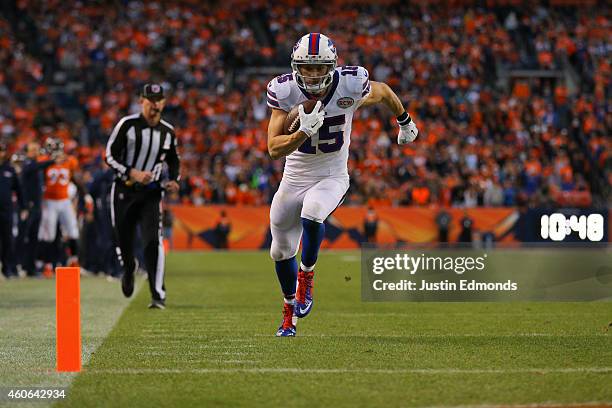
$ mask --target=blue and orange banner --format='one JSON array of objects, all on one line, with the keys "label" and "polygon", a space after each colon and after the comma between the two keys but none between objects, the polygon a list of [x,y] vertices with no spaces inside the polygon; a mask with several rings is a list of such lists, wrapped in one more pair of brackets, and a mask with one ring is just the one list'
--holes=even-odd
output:
[{"label": "blue and orange banner", "polygon": [[[271,237],[269,227],[269,206],[207,206],[199,207],[178,205],[171,207],[175,217],[172,241],[174,249],[214,249],[217,243],[216,227],[223,210],[231,223],[231,231],[228,238],[229,249],[260,249],[269,248]],[[417,243],[430,243],[438,241],[438,229],[436,220],[439,210],[428,208],[400,207],[377,207],[375,211],[378,219],[376,242],[382,244]],[[513,229],[519,217],[518,208],[482,208],[466,209],[450,208],[445,210],[452,217],[448,234],[450,242],[456,241],[461,231],[461,221],[466,215],[473,220],[473,230],[482,233],[493,234],[495,241],[515,242]],[[353,207],[347,206],[336,210],[326,221],[326,235],[322,248],[357,249],[364,240],[364,221],[368,208],[361,206]]]}]

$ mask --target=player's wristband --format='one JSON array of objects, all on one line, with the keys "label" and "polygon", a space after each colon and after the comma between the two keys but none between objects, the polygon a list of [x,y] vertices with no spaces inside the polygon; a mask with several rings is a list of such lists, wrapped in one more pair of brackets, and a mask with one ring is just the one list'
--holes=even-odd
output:
[{"label": "player's wristband", "polygon": [[406,111],[404,112],[396,118],[399,126],[403,126],[406,125],[411,122],[412,119],[411,118]]}]

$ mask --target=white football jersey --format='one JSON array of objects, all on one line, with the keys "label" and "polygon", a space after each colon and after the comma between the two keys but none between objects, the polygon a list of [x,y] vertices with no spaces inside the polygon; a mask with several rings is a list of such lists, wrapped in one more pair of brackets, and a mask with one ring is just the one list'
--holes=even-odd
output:
[{"label": "white football jersey", "polygon": [[[336,68],[328,94],[322,99],[323,107],[326,113],[324,123],[317,133],[307,140],[296,150],[286,157],[283,178],[294,181],[316,179],[332,176],[348,176],[347,162],[348,162],[351,128],[354,113],[362,101],[370,93],[370,85],[368,72],[365,68],[358,66],[345,66]],[[277,77],[269,82],[267,89],[267,103],[269,107],[289,112],[294,106],[313,98],[297,86],[292,72]]]}]

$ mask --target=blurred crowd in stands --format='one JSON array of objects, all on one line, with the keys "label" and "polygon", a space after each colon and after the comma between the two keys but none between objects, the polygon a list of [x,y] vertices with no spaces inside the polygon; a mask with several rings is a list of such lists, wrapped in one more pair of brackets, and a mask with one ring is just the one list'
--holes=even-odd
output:
[{"label": "blurred crowd in stands", "polygon": [[267,80],[289,70],[290,54],[295,41],[307,32],[322,32],[334,39],[342,65],[363,65],[374,80],[386,82],[400,95],[421,131],[418,141],[405,147],[395,144],[397,129],[394,119],[382,108],[363,109],[356,115],[351,136],[350,170],[352,182],[346,204],[443,206],[590,205],[596,198],[606,198],[612,181],[610,161],[612,33],[609,4],[594,1],[580,7],[541,6],[533,2],[497,2],[497,6],[484,8],[468,2],[384,2],[377,4],[344,1],[310,2],[223,1],[214,3],[195,1],[151,1],[79,2],[19,0],[0,5],[0,138],[9,142],[10,153],[21,152],[29,141],[57,137],[63,139],[68,153],[80,160],[76,177],[85,187],[105,171],[104,146],[114,124],[124,114],[139,111],[137,91],[144,82],[159,81],[169,90],[165,117],[177,126],[183,168],[180,194],[168,198],[172,202],[190,203],[269,204],[282,175],[282,161],[272,161],[267,154],[266,136],[268,111],[265,96]]}]

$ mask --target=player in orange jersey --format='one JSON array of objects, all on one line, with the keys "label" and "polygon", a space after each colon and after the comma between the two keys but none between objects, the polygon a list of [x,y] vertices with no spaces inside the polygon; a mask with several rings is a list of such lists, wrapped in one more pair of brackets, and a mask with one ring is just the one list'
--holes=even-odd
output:
[{"label": "player in orange jersey", "polygon": [[47,277],[52,276],[51,263],[51,253],[53,244],[56,238],[58,223],[59,222],[63,236],[68,239],[68,246],[71,253],[67,264],[74,266],[78,265],[78,243],[79,233],[76,212],[70,197],[69,189],[73,174],[78,165],[77,160],[73,157],[65,156],[63,143],[60,139],[48,138],[45,146],[47,153],[57,162],[45,169],[45,184],[43,196],[41,224],[39,229],[38,236],[41,252],[39,258],[46,262],[43,273]]}]

